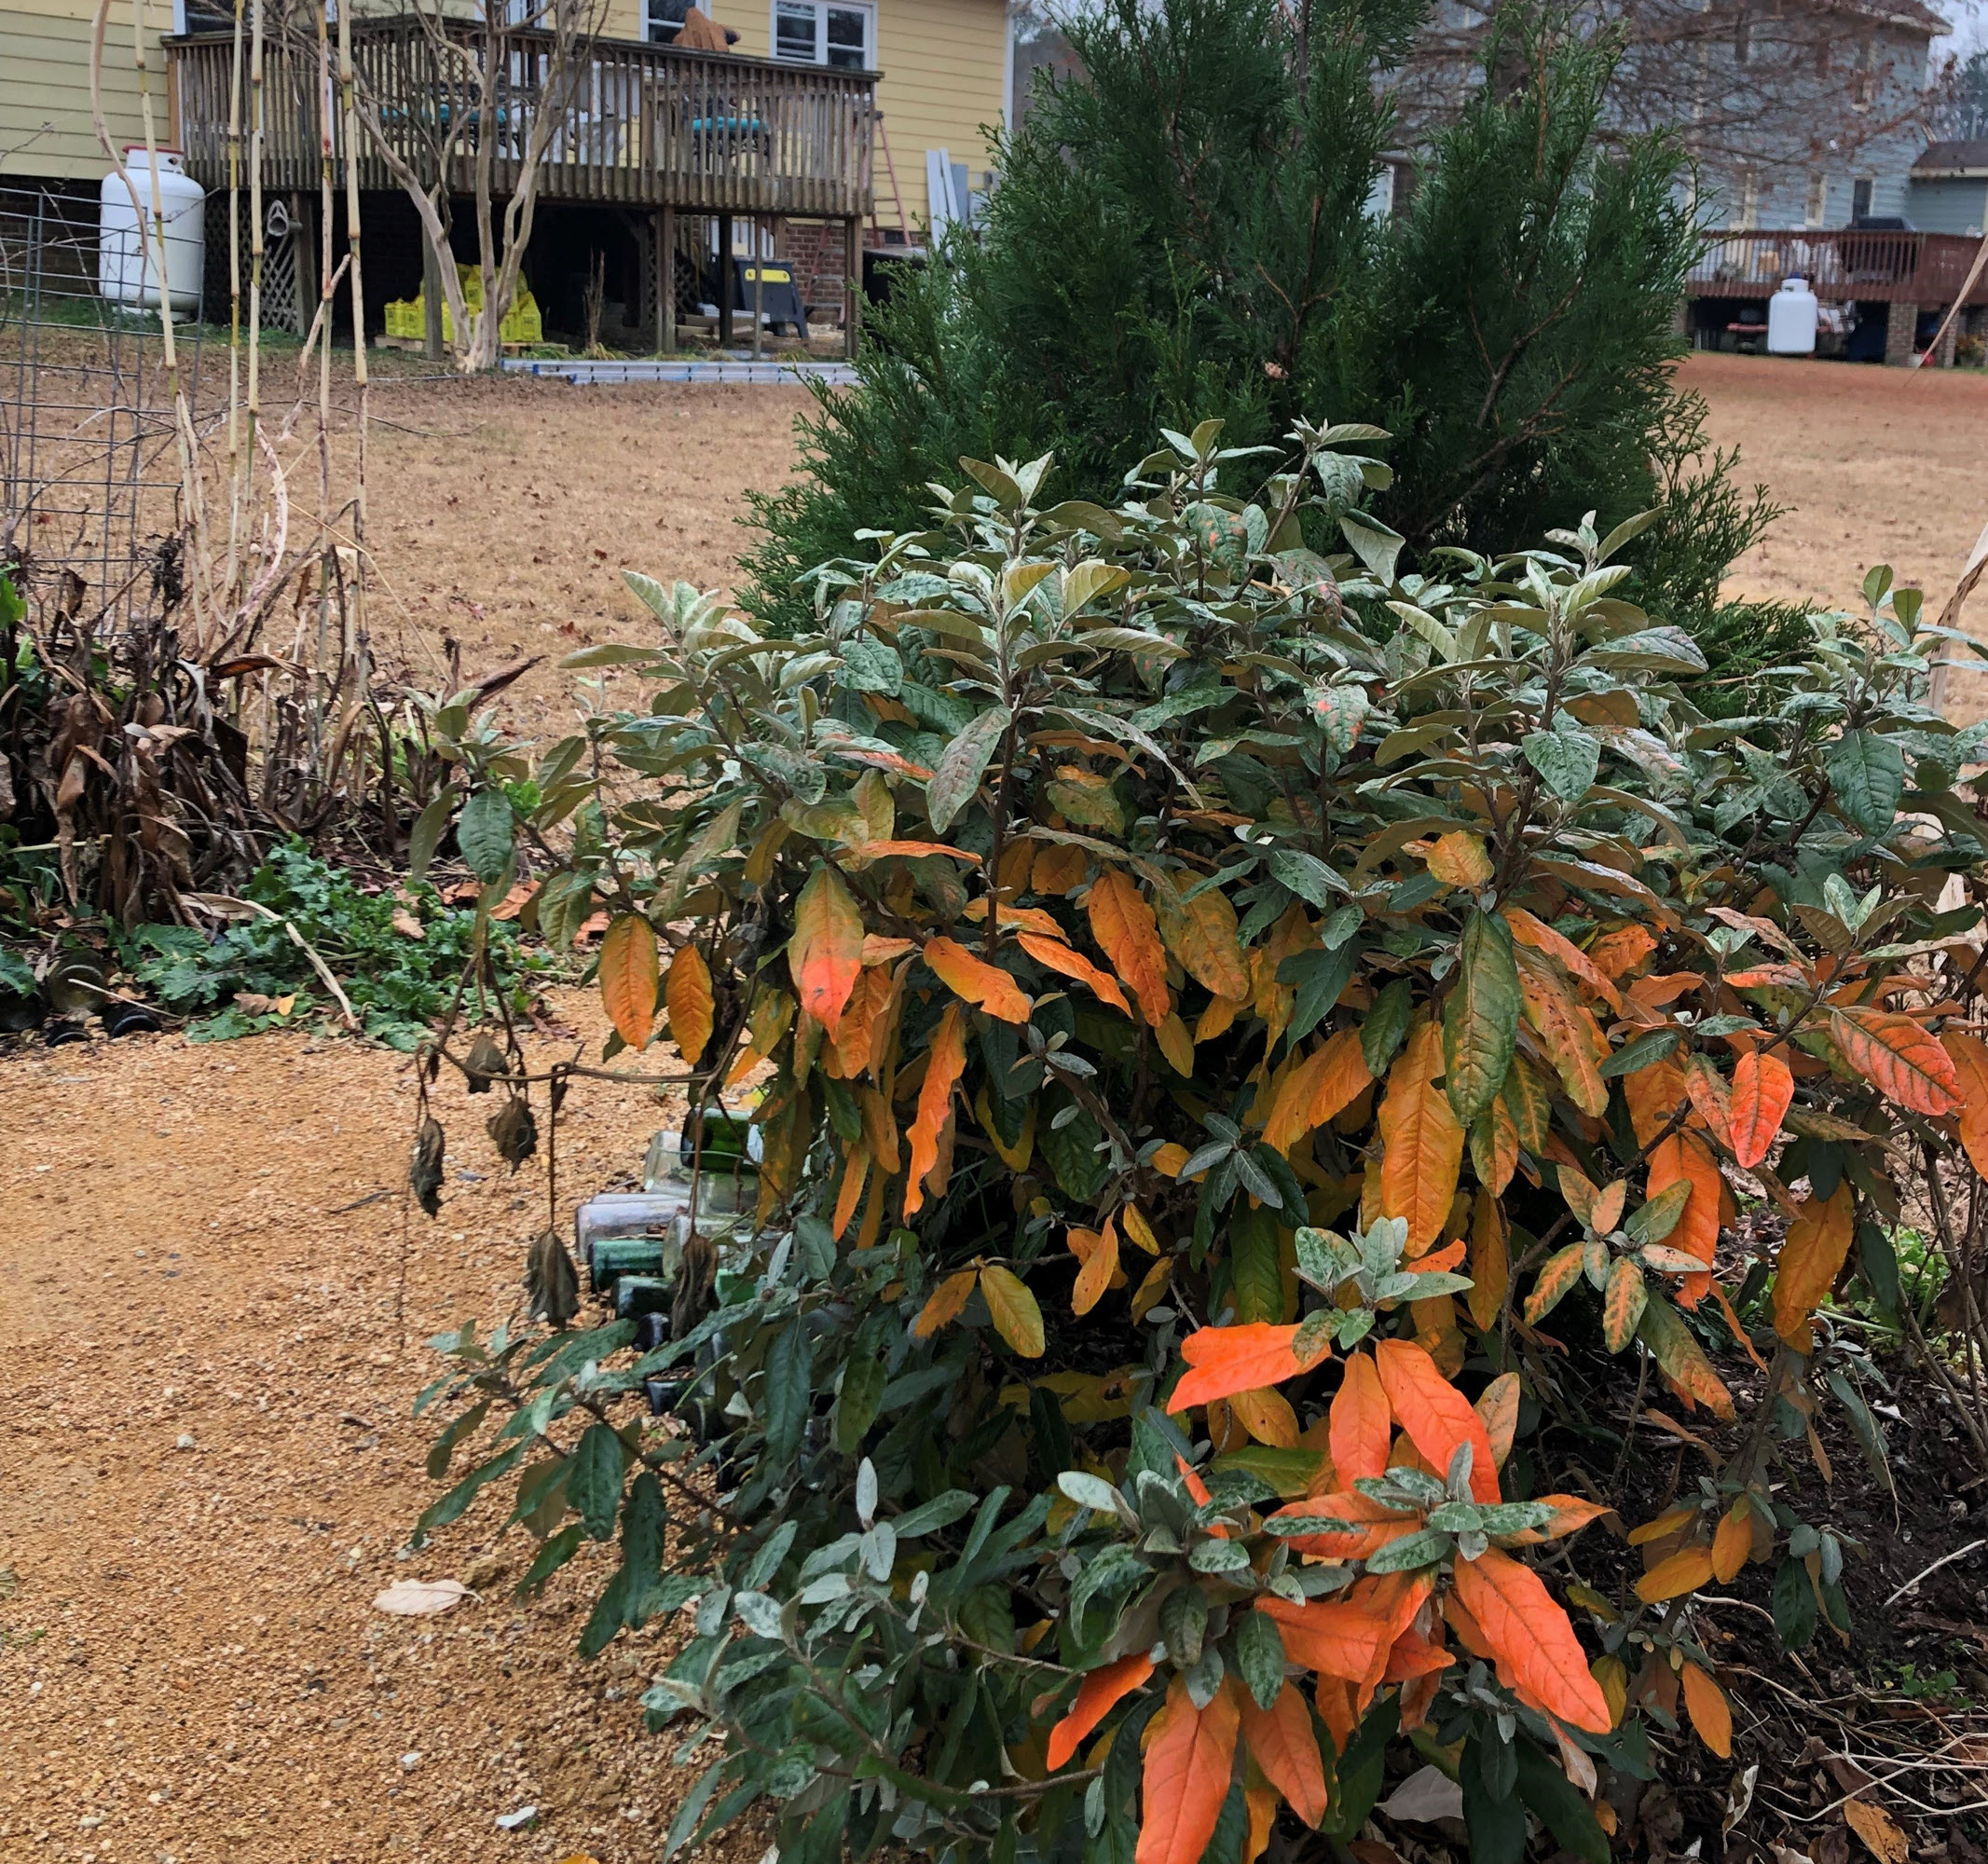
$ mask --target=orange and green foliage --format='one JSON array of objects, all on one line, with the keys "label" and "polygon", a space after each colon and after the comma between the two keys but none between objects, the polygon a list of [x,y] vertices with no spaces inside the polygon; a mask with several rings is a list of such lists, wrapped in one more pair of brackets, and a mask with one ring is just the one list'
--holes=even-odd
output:
[{"label": "orange and green foliage", "polygon": [[[456,1391],[519,1417],[429,1524],[516,1465],[517,1514],[544,1542],[529,1583],[618,1528],[623,1558],[584,1643],[695,1601],[694,1631],[644,1702],[720,1744],[672,1843],[771,1800],[783,1855],[825,1864],[842,1845],[1132,1864],[1254,1864],[1276,1816],[1355,1837],[1409,1736],[1457,1782],[1478,1856],[1517,1858],[1532,1821],[1575,1856],[1607,1856],[1599,1785],[1686,1720],[1721,1756],[1734,1737],[1713,1656],[1694,1640],[1690,1597],[1771,1560],[1784,1632],[1841,1619],[1841,1547],[1770,1494],[1761,1428],[1700,1493],[1638,1525],[1539,1446],[1554,1421],[1617,1430],[1638,1399],[1688,1437],[1737,1420],[1732,1369],[1760,1357],[1769,1405],[1801,1419],[1843,1380],[1817,1357],[1817,1317],[1854,1256],[1879,1281],[1899,1143],[1979,1156],[1988,1050],[1944,1026],[1948,952],[1980,915],[1940,907],[1949,875],[1979,873],[1978,823],[1951,787],[1974,745],[1926,712],[1915,595],[1873,582],[1865,621],[1820,620],[1812,657],[1762,682],[1755,714],[1708,722],[1689,697],[1704,663],[1690,637],[1634,607],[1611,555],[1639,526],[1582,527],[1504,561],[1438,551],[1418,574],[1357,499],[1386,469],[1341,450],[1374,430],[1299,430],[1292,461],[1247,497],[1213,421],[1143,461],[1117,508],[1045,501],[1050,466],[974,463],[925,530],[816,574],[816,634],[767,642],[711,598],[635,579],[659,639],[576,657],[635,669],[651,697],[528,765],[508,750],[478,774],[537,779],[536,837],[572,837],[534,911],[555,939],[606,909],[599,985],[623,1046],[672,1040],[699,1096],[747,1095],[762,1137],[756,1235],[725,1243],[713,1283],[679,1300],[676,1338],[634,1362],[625,1323],[580,1335],[455,1336]],[[696,1438],[613,1408],[649,1377],[694,1374]],[[1778,1253],[1751,1263],[1724,1245],[1741,1195],[1786,1218]],[[1584,1556],[1602,1519],[1642,1552],[1639,1582]]]}]

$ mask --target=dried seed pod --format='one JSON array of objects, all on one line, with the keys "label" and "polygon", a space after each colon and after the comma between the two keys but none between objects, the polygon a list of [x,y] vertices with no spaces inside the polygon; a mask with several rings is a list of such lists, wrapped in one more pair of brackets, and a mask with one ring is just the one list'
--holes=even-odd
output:
[{"label": "dried seed pod", "polygon": [[473,1094],[489,1092],[493,1076],[506,1075],[509,1071],[505,1051],[487,1031],[479,1033],[468,1054],[464,1064],[468,1091]]},{"label": "dried seed pod", "polygon": [[548,1228],[536,1239],[528,1251],[525,1281],[528,1311],[532,1318],[542,1317],[560,1329],[568,1325],[580,1309],[579,1272],[558,1232]]},{"label": "dried seed pod", "polygon": [[715,1278],[717,1256],[715,1241],[708,1236],[693,1230],[684,1245],[671,1311],[671,1336],[679,1340],[694,1328],[708,1309]]},{"label": "dried seed pod", "polygon": [[443,1126],[431,1116],[422,1120],[411,1153],[408,1175],[410,1186],[421,1209],[432,1217],[439,1215],[439,1194],[443,1182],[443,1166],[446,1140]]},{"label": "dried seed pod", "polygon": [[536,1150],[537,1137],[536,1122],[528,1103],[522,1096],[514,1095],[487,1122],[487,1130],[499,1154],[515,1170]]}]

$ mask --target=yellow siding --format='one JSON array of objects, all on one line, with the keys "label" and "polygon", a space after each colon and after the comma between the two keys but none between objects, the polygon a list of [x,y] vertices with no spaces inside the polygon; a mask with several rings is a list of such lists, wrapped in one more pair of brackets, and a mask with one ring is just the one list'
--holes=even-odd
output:
[{"label": "yellow siding", "polygon": [[[967,165],[972,187],[982,188],[993,156],[980,128],[997,123],[1003,113],[1008,50],[1005,0],[876,0],[877,62],[882,74],[878,95],[905,213],[914,233],[928,218],[925,157],[929,148],[945,148],[953,162]],[[771,56],[773,0],[706,0],[716,22],[741,34],[736,52],[756,57]],[[605,32],[613,36],[644,37],[644,0],[610,0]],[[875,167],[876,206],[881,224],[892,225],[897,212],[880,138]]]},{"label": "yellow siding", "polygon": [[[89,68],[91,7],[76,0],[8,0],[0,14],[0,176],[29,175],[67,179],[94,179],[105,172],[107,162],[91,121]],[[104,59],[103,89],[107,124],[117,144],[136,144],[144,139],[131,44],[130,6],[120,3],[112,8]],[[171,30],[171,6],[147,7],[146,54],[157,130],[162,144],[172,141],[172,124],[160,33]]]}]

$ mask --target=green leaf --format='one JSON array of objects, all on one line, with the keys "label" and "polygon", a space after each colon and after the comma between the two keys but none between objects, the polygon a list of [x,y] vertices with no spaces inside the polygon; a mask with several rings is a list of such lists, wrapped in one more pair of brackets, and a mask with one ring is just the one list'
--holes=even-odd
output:
[{"label": "green leaf", "polygon": [[802,1431],[812,1402],[812,1344],[805,1318],[795,1318],[776,1336],[767,1353],[762,1399],[765,1426],[764,1459],[776,1469],[798,1455]]},{"label": "green leaf", "polygon": [[878,1415],[888,1378],[887,1369],[874,1354],[854,1354],[844,1364],[836,1408],[835,1434],[838,1450],[844,1456],[855,1456]]},{"label": "green leaf", "polygon": [[523,1599],[537,1592],[553,1574],[569,1561],[585,1538],[583,1523],[575,1521],[569,1523],[543,1542],[515,1588],[516,1597]]},{"label": "green leaf", "polygon": [[511,1468],[523,1454],[528,1445],[519,1441],[496,1458],[473,1472],[419,1516],[412,1538],[417,1545],[424,1544],[430,1529],[451,1524],[465,1512],[482,1487]]},{"label": "green leaf", "polygon": [[1775,1628],[1785,1650],[1805,1649],[1814,1636],[1817,1611],[1817,1595],[1804,1561],[1791,1556],[1784,1558],[1776,1569],[1772,1590],[1772,1613]]},{"label": "green leaf", "polygon": [[843,684],[853,691],[895,697],[901,692],[904,676],[903,664],[896,650],[886,643],[865,636],[846,641],[843,649]]},{"label": "green leaf", "polygon": [[1486,1743],[1482,1735],[1473,1734],[1463,1749],[1459,1771],[1463,1798],[1463,1810],[1472,1864],[1523,1864],[1528,1832],[1525,1808],[1515,1792],[1494,1798],[1486,1778],[1483,1757]]},{"label": "green leaf", "polygon": [[568,1499],[594,1541],[606,1540],[611,1534],[619,1506],[628,1455],[618,1434],[605,1423],[595,1423],[583,1435],[569,1466]]},{"label": "green leaf", "polygon": [[421,811],[409,833],[407,856],[409,880],[418,882],[424,878],[447,823],[456,800],[453,790],[445,788]]},{"label": "green leaf", "polygon": [[1302,850],[1272,849],[1267,857],[1267,865],[1272,876],[1282,884],[1322,911],[1329,908],[1336,891],[1343,892],[1343,886],[1336,889],[1332,883],[1332,871],[1324,861]]},{"label": "green leaf", "polygon": [[1649,1032],[1611,1054],[1599,1066],[1598,1073],[1604,1079],[1633,1074],[1669,1054],[1681,1040],[1682,1032],[1675,1027]]},{"label": "green leaf", "polygon": [[1694,677],[1707,672],[1707,658],[1690,636],[1676,626],[1661,626],[1625,636],[1594,648],[1582,657],[1582,664],[1616,673],[1647,672],[1662,675]]},{"label": "green leaf", "polygon": [[458,839],[466,865],[479,881],[488,884],[500,878],[513,856],[514,815],[510,798],[501,789],[487,788],[473,793],[464,803],[458,825]]},{"label": "green leaf", "polygon": [[1878,835],[1889,829],[1896,816],[1904,784],[1904,760],[1899,746],[1887,737],[1861,730],[1844,733],[1830,747],[1825,760],[1825,771],[1843,814],[1866,834]]},{"label": "green leaf", "polygon": [[1900,1308],[1899,1272],[1895,1250],[1888,1233],[1876,1223],[1865,1222],[1858,1226],[1857,1236],[1859,1265],[1880,1308],[1885,1314],[1897,1315]]},{"label": "green leaf", "polygon": [[945,831],[974,795],[1001,738],[1014,720],[1008,707],[997,706],[973,719],[947,746],[926,785],[927,814],[934,832]]},{"label": "green leaf", "polygon": [[1542,1821],[1565,1851],[1592,1864],[1609,1864],[1610,1844],[1590,1807],[1558,1766],[1529,1741],[1516,1741],[1518,1793],[1526,1805]]},{"label": "green leaf", "polygon": [[1556,799],[1570,802],[1581,800],[1594,785],[1598,768],[1599,743],[1585,733],[1571,731],[1529,733],[1521,741],[1521,752]]},{"label": "green leaf", "polygon": [[1346,540],[1375,581],[1387,588],[1395,582],[1399,556],[1405,541],[1402,535],[1379,520],[1365,514],[1349,512],[1340,516],[1340,527]]},{"label": "green leaf", "polygon": [[1399,978],[1380,990],[1361,1028],[1362,1049],[1370,1076],[1377,1079],[1383,1076],[1405,1038],[1413,1011],[1412,985],[1407,978]]},{"label": "green leaf", "polygon": [[1359,957],[1358,941],[1349,940],[1333,949],[1302,951],[1283,959],[1278,966],[1278,980],[1296,988],[1292,1018],[1284,1037],[1292,1048],[1311,1033],[1330,1011],[1353,976]]},{"label": "green leaf", "polygon": [[1508,1073],[1515,1050],[1521,997],[1512,934],[1506,921],[1474,909],[1462,933],[1455,984],[1445,1007],[1443,1032],[1446,1095],[1460,1121],[1466,1125],[1491,1107]]},{"label": "green leaf", "polygon": [[1638,1244],[1659,1244],[1675,1229],[1692,1195],[1693,1186],[1689,1180],[1679,1180],[1630,1213],[1624,1225],[1625,1233]]},{"label": "green leaf", "polygon": [[456,1446],[475,1430],[488,1412],[490,1401],[486,1399],[451,1421],[431,1448],[426,1464],[426,1473],[432,1480],[440,1480],[446,1473]]}]

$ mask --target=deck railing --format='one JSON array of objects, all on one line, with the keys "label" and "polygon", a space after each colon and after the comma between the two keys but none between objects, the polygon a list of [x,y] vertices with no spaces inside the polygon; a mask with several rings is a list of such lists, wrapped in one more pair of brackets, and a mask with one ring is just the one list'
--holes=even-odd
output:
[{"label": "deck railing", "polygon": [[[869,213],[875,75],[610,39],[590,39],[552,96],[553,40],[545,34],[513,29],[503,39],[493,123],[482,121],[483,34],[472,24],[448,22],[446,48],[436,45],[426,22],[404,17],[352,22],[353,59],[363,94],[376,101],[383,130],[415,173],[460,194],[474,192],[476,165],[487,143],[495,194],[513,191],[540,112],[557,112],[540,176],[541,198],[732,212],[857,218]],[[315,49],[281,42],[267,48],[263,183],[274,189],[315,188],[320,175],[320,82]],[[209,187],[226,185],[231,45],[228,35],[190,35],[167,40],[177,88],[180,138],[188,171]],[[361,187],[384,190],[397,185],[386,161],[363,131],[358,159]],[[335,102],[332,141],[341,184],[346,153]]]},{"label": "deck railing", "polygon": [[[1981,240],[1964,236],[1880,230],[1755,231],[1711,235],[1686,281],[1688,296],[1762,299],[1775,292],[1786,276],[1802,276],[1823,302],[1900,301],[1930,308],[1950,306],[1961,293]],[[1988,304],[1988,275],[1966,298],[1969,304]]]}]

